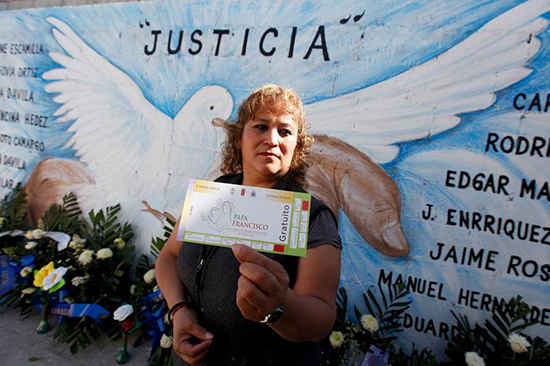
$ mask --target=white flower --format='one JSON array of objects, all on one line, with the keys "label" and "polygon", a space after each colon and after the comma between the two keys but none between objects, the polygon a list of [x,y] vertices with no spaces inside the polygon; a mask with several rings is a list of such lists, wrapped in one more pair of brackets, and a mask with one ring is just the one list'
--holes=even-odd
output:
[{"label": "white flower", "polygon": [[86,239],[84,239],[80,238],[77,234],[74,234],[70,243],[69,242],[69,247],[74,250],[84,248],[84,244],[86,243]]},{"label": "white flower", "polygon": [[21,277],[25,277],[31,273],[32,273],[32,267],[26,266],[28,267],[24,267],[20,272]]},{"label": "white flower", "polygon": [[31,232],[33,240],[34,239],[40,239],[44,237],[46,233],[46,232],[40,229],[36,229]]},{"label": "white flower", "polygon": [[114,244],[116,245],[117,250],[121,250],[123,249],[125,245],[125,241],[121,238],[118,238],[114,240]]},{"label": "white flower", "polygon": [[114,320],[123,321],[130,315],[133,313],[133,309],[132,305],[127,304],[121,306],[116,310],[115,311],[113,315]]},{"label": "white flower", "polygon": [[466,352],[465,355],[465,360],[467,365],[470,366],[485,366],[485,362],[483,358],[482,358],[475,352]]},{"label": "white flower", "polygon": [[173,341],[172,336],[166,336],[164,333],[160,341],[160,346],[163,348],[167,349],[171,347],[172,347]]},{"label": "white flower", "polygon": [[513,333],[509,335],[508,340],[510,346],[515,353],[522,353],[527,351],[527,348],[531,346],[531,345],[525,337],[521,335],[514,333]]},{"label": "white flower", "polygon": [[44,278],[43,283],[43,288],[44,290],[48,290],[53,287],[62,280],[63,276],[64,276],[68,269],[64,267],[58,267],[53,271],[51,272]]},{"label": "white flower", "polygon": [[92,261],[92,257],[94,252],[91,250],[85,250],[79,255],[78,260],[82,265],[86,265],[90,263]]},{"label": "white flower", "polygon": [[113,256],[113,253],[111,249],[107,248],[103,248],[99,250],[98,251],[96,254],[97,259],[107,259]]},{"label": "white flower", "polygon": [[373,333],[379,330],[379,326],[378,322],[376,318],[369,314],[366,314],[361,317],[360,321],[363,328],[371,333]]},{"label": "white flower", "polygon": [[28,287],[30,288],[26,288],[21,291],[22,295],[31,294],[35,292],[36,288],[32,287]]},{"label": "white flower", "polygon": [[87,278],[82,276],[78,277],[74,277],[71,281],[72,285],[76,287],[77,287],[87,282]]},{"label": "white flower", "polygon": [[145,282],[145,283],[150,284],[155,280],[155,269],[152,269],[150,270],[144,274],[143,278]]},{"label": "white flower", "polygon": [[133,295],[135,294],[135,291],[136,287],[133,283],[130,288],[130,294]]},{"label": "white flower", "polygon": [[38,243],[34,241],[30,241],[26,243],[25,248],[25,249],[30,250],[31,250],[35,247],[36,247]]},{"label": "white flower", "polygon": [[329,339],[332,347],[334,348],[338,348],[343,344],[344,340],[344,335],[339,331],[333,331],[330,336]]}]

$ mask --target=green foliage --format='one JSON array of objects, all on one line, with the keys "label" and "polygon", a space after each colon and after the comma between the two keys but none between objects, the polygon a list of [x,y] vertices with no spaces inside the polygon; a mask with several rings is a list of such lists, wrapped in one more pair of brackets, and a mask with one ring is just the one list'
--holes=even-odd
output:
[{"label": "green foliage", "polygon": [[150,250],[152,256],[156,259],[163,247],[175,228],[176,222],[170,218],[166,216],[166,223],[163,228],[164,230],[163,238],[156,237],[152,239],[152,244]]},{"label": "green foliage", "polygon": [[338,291],[336,300],[337,308],[337,317],[335,325],[335,329],[342,329],[346,321],[346,315],[348,303],[348,298],[346,289],[342,286]]},{"label": "green foliage", "polygon": [[[72,193],[64,197],[62,205],[52,205],[45,213],[39,223],[40,230],[62,232],[73,238],[66,249],[58,250],[56,241],[46,237],[42,237],[28,240],[37,243],[34,247],[25,250],[25,254],[34,254],[36,270],[53,261],[55,267],[64,267],[68,269],[64,277],[65,283],[64,289],[71,295],[65,298],[67,302],[98,304],[111,313],[119,307],[123,300],[130,297],[129,290],[132,283],[131,271],[135,248],[127,243],[134,237],[129,223],[120,224],[118,217],[120,210],[119,204],[96,211],[92,210],[88,215],[89,221],[83,219],[76,197]],[[87,346],[100,335],[102,327],[108,327],[110,322],[119,324],[109,317],[100,324],[88,317],[80,318],[67,317],[63,321],[54,334],[56,341],[68,344],[72,353],[76,353]],[[43,302],[40,298],[42,292],[38,292],[25,298],[26,302],[33,300]]]},{"label": "green foliage", "polygon": [[[362,324],[362,318],[367,314],[363,314],[354,305],[354,310],[357,321],[346,320],[348,301],[347,291],[343,288],[339,289],[336,300],[337,306],[337,319],[333,331],[341,332],[344,337],[343,344],[339,347],[331,346],[330,340],[326,339],[323,343],[323,352],[324,364],[339,365],[362,363],[362,359],[357,359],[358,354],[366,354],[372,345],[391,355],[397,354],[394,348],[394,343],[398,333],[403,331],[402,322],[403,314],[410,306],[411,301],[405,299],[408,292],[403,284],[400,283],[384,287],[380,284],[378,288],[378,296],[370,289],[362,295],[369,314],[375,318],[378,324],[378,330],[366,329]],[[401,350],[401,359],[416,362],[430,358],[431,353],[427,350],[408,356]]]},{"label": "green foliage", "polygon": [[56,231],[65,233],[71,236],[78,232],[81,224],[79,218],[81,211],[76,198],[73,193],[71,193],[63,197],[63,205],[52,205],[44,214],[41,220],[42,220],[43,230],[48,231]]},{"label": "green foliage", "polygon": [[[64,276],[63,301],[67,303],[94,304],[100,305],[112,314],[123,303],[132,304],[134,311],[128,319],[132,321],[129,330],[127,322],[115,321],[111,315],[99,322],[89,317],[64,317],[54,333],[54,340],[68,345],[71,353],[75,354],[88,346],[102,333],[106,333],[114,339],[119,338],[123,332],[134,333],[134,347],[150,337],[147,331],[158,325],[156,318],[151,318],[151,313],[162,317],[166,311],[166,303],[157,296],[146,303],[142,299],[155,291],[156,282],[152,276],[143,277],[155,265],[143,254],[134,273],[132,267],[134,263],[135,247],[129,244],[133,236],[130,224],[120,222],[119,217],[122,208],[118,204],[104,209],[90,211],[84,219],[76,198],[73,194],[65,196],[61,205],[52,205],[39,221],[38,228],[25,226],[26,205],[24,192],[17,190],[2,200],[1,212],[6,216],[0,222],[3,230],[13,230],[30,229],[26,236],[5,237],[2,243],[11,242],[4,250],[15,262],[25,255],[33,255],[35,272],[53,260],[54,268],[65,267],[67,271]],[[32,310],[32,303],[47,304],[50,294],[34,286],[32,273],[24,277],[18,276],[15,289],[3,296],[1,306],[21,307],[21,315],[28,315]],[[150,252],[155,259],[175,227],[175,221],[167,217],[164,229],[164,238],[155,238]],[[152,350],[149,365],[171,365],[171,349],[156,347]],[[71,237],[68,247],[58,246],[57,241],[47,237],[45,232],[57,232]],[[169,327],[163,333],[172,334]]]},{"label": "green foliage", "polygon": [[[379,323],[379,336],[378,340],[380,345],[379,348],[386,349],[396,338],[397,333],[402,332],[402,320],[404,312],[410,307],[411,301],[405,301],[404,299],[408,292],[402,283],[397,283],[392,285],[387,285],[387,296],[381,284],[379,284],[379,292],[382,303],[379,302],[372,291],[368,289],[367,294],[363,293],[363,298],[366,306],[370,314],[376,317]],[[355,306],[355,313],[359,323],[362,315]]]},{"label": "green foliage", "polygon": [[113,243],[115,239],[120,238],[127,242],[129,242],[133,236],[130,224],[126,223],[122,224],[118,222],[118,213],[120,212],[121,208],[120,204],[108,207],[105,210],[101,209],[96,213],[93,209],[88,214],[90,222],[85,222],[86,229],[83,233],[83,237],[93,246],[104,246]]},{"label": "green foliage", "polygon": [[1,231],[6,231],[26,228],[27,226],[25,222],[27,211],[26,193],[21,188],[21,184],[18,184],[15,189],[9,192],[2,200],[0,204],[0,216],[5,219],[5,220],[0,227]]},{"label": "green foliage", "polygon": [[[19,183],[16,188],[11,191],[4,197],[0,203],[0,232],[4,232],[16,230],[21,230],[25,231],[28,227],[26,223],[27,207],[26,202],[26,195]],[[0,241],[0,254],[6,254],[18,261],[20,256],[24,254],[19,247],[23,240],[22,236],[16,236],[4,235]]]},{"label": "green foliage", "polygon": [[452,312],[457,322],[458,331],[449,341],[445,350],[445,354],[451,361],[442,365],[453,365],[457,362],[463,362],[465,352],[474,351],[484,358],[487,366],[528,365],[550,365],[550,345],[538,336],[534,339],[528,336],[524,336],[531,345],[529,352],[519,353],[514,353],[508,340],[510,335],[522,331],[539,322],[528,321],[528,316],[531,310],[521,297],[517,296],[501,306],[495,306],[492,311],[492,316],[484,322],[484,327],[476,323],[472,326],[467,316]]}]

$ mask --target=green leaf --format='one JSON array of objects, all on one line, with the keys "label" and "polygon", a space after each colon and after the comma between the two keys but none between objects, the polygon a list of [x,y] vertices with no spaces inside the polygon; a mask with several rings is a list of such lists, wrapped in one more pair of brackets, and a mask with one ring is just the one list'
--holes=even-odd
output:
[{"label": "green leaf", "polygon": [[[385,294],[384,295],[383,287],[382,289],[380,282],[379,285],[379,290],[383,303],[385,309],[389,308],[388,307]],[[392,286],[388,285],[388,288],[391,293],[391,287]]]},{"label": "green leaf", "polygon": [[[373,303],[376,308],[377,312],[372,314],[373,315],[378,317],[376,318],[382,318],[382,312],[381,307],[375,297],[372,291],[369,289],[367,292],[368,297],[372,303]],[[365,299],[367,302],[366,298]]]},{"label": "green leaf", "polygon": [[363,314],[361,314],[361,312],[357,309],[358,308],[354,306],[354,312],[358,322],[360,322],[361,318]]}]

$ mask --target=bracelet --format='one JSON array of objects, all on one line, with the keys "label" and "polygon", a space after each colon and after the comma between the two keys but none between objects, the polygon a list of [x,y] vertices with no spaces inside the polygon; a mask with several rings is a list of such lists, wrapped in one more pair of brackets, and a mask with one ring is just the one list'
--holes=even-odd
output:
[{"label": "bracelet", "polygon": [[168,313],[168,318],[170,325],[173,325],[173,319],[177,311],[181,310],[180,309],[185,307],[192,308],[192,306],[191,302],[185,301],[184,301],[176,303],[174,306],[173,305],[170,309]]}]

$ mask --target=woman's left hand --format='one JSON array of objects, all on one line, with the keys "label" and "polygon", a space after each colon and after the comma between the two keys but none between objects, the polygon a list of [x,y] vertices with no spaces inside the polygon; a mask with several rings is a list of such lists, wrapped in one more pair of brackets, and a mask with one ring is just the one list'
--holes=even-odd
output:
[{"label": "woman's left hand", "polygon": [[257,322],[261,321],[269,314],[275,311],[279,306],[284,305],[287,294],[289,282],[288,274],[281,264],[246,246],[238,244],[232,246],[233,252],[237,260],[241,263],[239,270],[241,274],[238,281],[238,287],[236,297],[236,302],[243,316],[248,319]]}]

